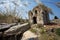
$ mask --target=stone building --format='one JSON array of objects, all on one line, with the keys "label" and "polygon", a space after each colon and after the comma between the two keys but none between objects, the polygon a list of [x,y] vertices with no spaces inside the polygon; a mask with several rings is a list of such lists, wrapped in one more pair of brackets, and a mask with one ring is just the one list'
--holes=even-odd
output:
[{"label": "stone building", "polygon": [[40,24],[44,25],[49,23],[50,22],[49,19],[49,12],[48,14],[47,10],[43,10],[41,6],[41,4],[35,7],[31,10],[28,12],[29,20],[30,23],[33,24]]}]

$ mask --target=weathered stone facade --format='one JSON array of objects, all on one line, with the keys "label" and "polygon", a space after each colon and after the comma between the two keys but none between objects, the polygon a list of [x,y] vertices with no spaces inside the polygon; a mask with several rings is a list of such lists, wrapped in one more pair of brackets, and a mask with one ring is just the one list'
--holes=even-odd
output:
[{"label": "weathered stone facade", "polygon": [[39,5],[35,7],[31,10],[30,10],[28,14],[29,18],[29,22],[32,24],[48,24],[49,22],[49,13],[48,13],[45,11],[44,11]]}]

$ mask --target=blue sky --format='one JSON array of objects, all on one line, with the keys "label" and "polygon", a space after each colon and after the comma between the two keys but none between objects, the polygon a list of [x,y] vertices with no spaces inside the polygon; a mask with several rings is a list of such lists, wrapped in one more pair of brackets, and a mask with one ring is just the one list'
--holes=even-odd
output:
[{"label": "blue sky", "polygon": [[[45,0],[46,1],[42,3],[46,4],[45,5],[51,8],[54,14],[54,15],[50,15],[50,19],[53,19],[55,15],[58,17],[60,18],[60,8],[59,8],[54,4],[53,3],[55,2],[60,2],[60,0],[48,0],[50,1]],[[48,3],[49,2],[54,2],[52,3]],[[41,0],[43,1],[45,1],[43,0]]]},{"label": "blue sky", "polygon": [[[53,19],[54,16],[56,15],[57,16],[60,18],[60,8],[59,8],[54,4],[53,3],[55,3],[55,2],[60,2],[60,0],[0,0],[0,2],[5,2],[4,4],[0,4],[0,10],[1,12],[6,12],[7,9],[8,9],[9,12],[10,12],[14,10],[15,5],[11,2],[14,1],[15,3],[17,3],[18,6],[16,6],[16,11],[18,13],[19,16],[22,16],[22,18],[28,18],[28,11],[33,9],[34,7],[38,5],[38,3],[42,3],[50,8],[51,8],[54,14],[54,15],[50,15],[50,19]],[[7,7],[5,8],[5,7]],[[8,8],[6,9],[6,8]],[[52,2],[52,3],[51,2]]]}]

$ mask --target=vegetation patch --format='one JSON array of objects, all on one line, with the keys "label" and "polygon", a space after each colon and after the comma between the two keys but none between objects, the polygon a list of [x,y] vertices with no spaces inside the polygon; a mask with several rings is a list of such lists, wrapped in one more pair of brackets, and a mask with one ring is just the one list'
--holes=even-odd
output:
[{"label": "vegetation patch", "polygon": [[34,29],[30,29],[31,32],[35,33],[38,32]]},{"label": "vegetation patch", "polygon": [[40,33],[42,34],[46,33],[46,29],[42,28],[40,28]]},{"label": "vegetation patch", "polygon": [[57,28],[55,31],[55,32],[59,37],[60,35],[60,28]]}]

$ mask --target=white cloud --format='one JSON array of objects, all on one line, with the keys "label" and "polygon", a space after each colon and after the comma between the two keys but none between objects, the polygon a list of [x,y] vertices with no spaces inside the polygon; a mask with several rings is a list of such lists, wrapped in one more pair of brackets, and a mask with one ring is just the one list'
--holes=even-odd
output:
[{"label": "white cloud", "polygon": [[24,5],[20,4],[20,8],[21,7]]},{"label": "white cloud", "polygon": [[[5,2],[4,7],[6,7],[5,10],[7,7],[8,11],[11,11],[10,6],[10,5],[14,4],[13,5],[15,4],[11,2],[13,1],[14,2],[18,5],[17,8],[19,8],[15,10],[17,10],[18,13],[19,11],[19,15],[23,15],[23,14],[27,13],[27,8],[30,3],[28,1],[24,1],[24,2],[21,0],[6,0],[8,1],[5,0],[6,4]],[[13,11],[15,6],[13,6],[12,5]],[[21,9],[20,10],[20,8],[21,8]]]},{"label": "white cloud", "polygon": [[40,0],[35,0],[35,2],[39,4],[40,2],[41,4]]},{"label": "white cloud", "polygon": [[29,5],[28,1],[24,1],[26,2],[22,5],[27,6]]}]

